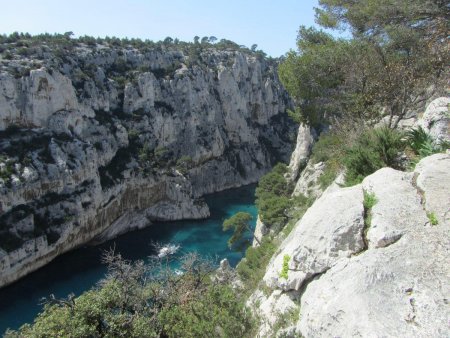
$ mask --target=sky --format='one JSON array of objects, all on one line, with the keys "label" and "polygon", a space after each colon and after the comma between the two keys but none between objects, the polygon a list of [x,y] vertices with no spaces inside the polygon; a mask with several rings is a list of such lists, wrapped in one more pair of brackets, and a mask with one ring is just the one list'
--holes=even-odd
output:
[{"label": "sky", "polygon": [[300,25],[314,25],[314,12],[313,7],[317,5],[317,0],[230,0],[223,1],[187,0],[81,0],[74,1],[56,0],[0,0],[0,34],[9,34],[15,31],[34,34],[45,33],[62,33],[71,31],[77,36],[86,35],[103,37],[108,36],[148,39],[155,41],[162,40],[168,36],[185,41],[192,41],[195,36],[214,36],[220,39],[224,38],[249,47],[255,44],[270,56],[277,57],[285,54],[290,49],[294,49],[298,29]]}]

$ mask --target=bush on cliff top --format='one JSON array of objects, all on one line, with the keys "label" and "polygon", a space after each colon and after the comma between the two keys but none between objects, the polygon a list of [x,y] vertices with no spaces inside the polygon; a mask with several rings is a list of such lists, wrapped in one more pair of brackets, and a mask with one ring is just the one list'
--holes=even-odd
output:
[{"label": "bush on cliff top", "polygon": [[399,157],[405,149],[406,143],[402,140],[403,136],[402,132],[384,127],[370,130],[363,133],[357,138],[355,143],[346,150],[343,162],[346,168],[346,175],[345,177],[347,185],[353,185],[361,182],[367,176],[384,167],[391,167],[395,169],[401,169],[401,165],[399,161]]},{"label": "bush on cliff top", "polygon": [[353,132],[353,135],[345,134],[335,130],[321,135],[318,141],[314,146],[312,152],[312,160],[316,162],[325,162],[325,170],[323,175],[318,179],[323,189],[333,182],[339,172],[345,170],[345,181],[347,185],[353,185],[361,182],[364,178],[379,169],[385,167],[391,167],[395,169],[403,169],[400,159],[405,150],[407,144],[404,140],[404,134],[400,131],[384,127],[372,129],[366,129],[359,132]]}]

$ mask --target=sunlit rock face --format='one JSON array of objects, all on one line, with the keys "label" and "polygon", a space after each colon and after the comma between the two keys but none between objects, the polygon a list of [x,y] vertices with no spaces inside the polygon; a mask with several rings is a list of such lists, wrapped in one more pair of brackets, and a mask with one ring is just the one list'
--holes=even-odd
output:
[{"label": "sunlit rock face", "polygon": [[[260,336],[274,336],[273,331],[279,318],[289,318],[291,324],[283,330],[293,336],[320,337],[446,337],[448,333],[448,319],[450,314],[447,298],[450,288],[448,283],[450,272],[448,264],[450,219],[450,206],[447,202],[450,196],[450,152],[425,157],[416,166],[413,172],[403,172],[388,168],[381,169],[365,178],[362,183],[351,187],[340,187],[334,184],[327,188],[298,222],[288,237],[284,240],[268,266],[263,281],[271,291],[264,293],[258,290],[250,298],[249,303],[261,316]],[[377,200],[369,209],[364,202],[368,194]],[[289,258],[287,276],[281,274],[285,257]]]},{"label": "sunlit rock face", "polygon": [[[4,60],[0,75],[0,286],[6,285],[45,264],[61,253],[93,240],[102,241],[127,231],[147,226],[153,221],[203,218],[209,216],[209,208],[201,198],[205,194],[255,182],[279,160],[289,160],[297,126],[287,118],[286,109],[292,104],[277,78],[276,61],[266,59],[255,53],[204,48],[195,60],[183,50],[141,49],[98,44],[94,47],[80,44],[70,49],[55,50],[44,44],[31,56],[14,56],[12,60]],[[18,77],[16,68],[27,63],[34,69]]]}]

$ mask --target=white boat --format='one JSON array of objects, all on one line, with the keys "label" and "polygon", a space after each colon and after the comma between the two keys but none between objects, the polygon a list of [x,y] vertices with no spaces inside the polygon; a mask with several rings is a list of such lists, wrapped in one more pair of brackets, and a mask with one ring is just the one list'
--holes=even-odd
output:
[{"label": "white boat", "polygon": [[177,252],[180,247],[179,245],[169,244],[159,249],[158,256],[160,258],[162,258],[168,255],[171,255]]}]

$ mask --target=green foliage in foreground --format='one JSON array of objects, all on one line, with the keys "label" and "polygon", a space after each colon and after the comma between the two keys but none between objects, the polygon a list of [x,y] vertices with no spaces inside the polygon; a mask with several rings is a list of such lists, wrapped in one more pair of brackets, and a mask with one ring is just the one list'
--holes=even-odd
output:
[{"label": "green foliage in foreground", "polygon": [[[195,254],[183,257],[181,264],[184,275],[177,275],[166,266],[154,266],[150,271],[142,262],[130,263],[117,256],[110,255],[108,259],[110,276],[97,288],[86,292],[79,297],[66,300],[52,300],[37,317],[32,325],[27,324],[21,327],[19,331],[8,331],[5,337],[59,337],[63,338],[88,337],[244,337],[249,337],[254,322],[245,307],[243,301],[230,286],[212,280],[210,276],[214,268],[211,264],[200,259]],[[154,267],[159,271],[158,275],[153,275]]]},{"label": "green foliage in foreground", "polygon": [[261,178],[256,189],[256,203],[261,221],[267,226],[273,228],[279,228],[287,223],[288,216],[286,212],[290,205],[289,199],[292,192],[292,188],[287,181],[284,176],[287,172],[287,168],[286,165],[280,163],[275,166],[272,171]]}]

